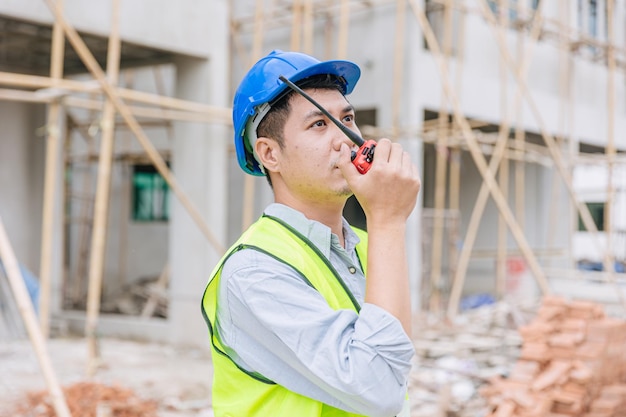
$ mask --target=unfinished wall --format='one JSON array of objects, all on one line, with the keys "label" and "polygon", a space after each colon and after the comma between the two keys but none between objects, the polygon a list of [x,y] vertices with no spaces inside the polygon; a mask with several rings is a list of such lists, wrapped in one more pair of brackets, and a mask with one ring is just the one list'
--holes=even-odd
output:
[{"label": "unfinished wall", "polygon": [[39,269],[43,183],[45,139],[36,133],[37,128],[44,125],[44,107],[40,105],[0,101],[0,124],[2,128],[0,134],[0,214],[19,262],[23,264],[37,276]]}]

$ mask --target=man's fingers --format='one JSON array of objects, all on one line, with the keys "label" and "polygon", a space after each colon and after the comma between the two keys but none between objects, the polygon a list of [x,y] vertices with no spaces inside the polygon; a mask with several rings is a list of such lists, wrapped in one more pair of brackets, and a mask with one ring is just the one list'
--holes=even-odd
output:
[{"label": "man's fingers", "polygon": [[354,177],[354,175],[360,175],[354,166],[351,161],[351,152],[350,147],[346,144],[342,142],[340,149],[340,154],[338,163],[338,167],[347,181],[350,182],[350,178]]}]

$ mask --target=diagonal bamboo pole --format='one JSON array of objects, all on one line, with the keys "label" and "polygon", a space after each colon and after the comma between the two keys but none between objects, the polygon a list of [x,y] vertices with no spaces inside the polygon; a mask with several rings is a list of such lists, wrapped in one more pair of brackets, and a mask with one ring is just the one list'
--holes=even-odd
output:
[{"label": "diagonal bamboo pole", "polygon": [[[58,100],[54,100],[48,107],[47,124],[46,161],[43,203],[40,271],[39,275],[40,283],[39,315],[40,325],[44,338],[48,338],[49,332],[50,303],[51,293],[52,265],[52,257],[55,221],[57,186],[59,178],[59,158],[61,147],[59,122],[60,112],[60,104]],[[64,42],[63,31],[59,24],[55,22],[53,26],[51,53],[50,79],[55,80],[63,79]],[[58,7],[63,8],[63,0],[59,0]]]},{"label": "diagonal bamboo pole", "polygon": [[3,264],[20,312],[44,376],[52,401],[52,405],[58,417],[72,417],[62,390],[53,369],[50,358],[47,351],[46,340],[38,325],[36,315],[23,280],[15,254],[9,240],[1,216],[0,219],[0,260]]},{"label": "diagonal bamboo pole", "polygon": [[520,70],[512,60],[507,50],[504,37],[494,29],[496,25],[495,21],[485,0],[481,0],[480,3],[482,9],[483,15],[488,22],[495,35],[500,51],[508,65],[509,69],[513,74],[525,98],[530,109],[537,121],[543,138],[555,164],[559,173],[562,177],[572,200],[578,209],[585,227],[597,237],[597,228],[586,205],[578,201],[573,185],[571,177],[565,165],[560,151],[553,136],[548,131],[538,108],[530,93],[526,80],[521,75]]},{"label": "diagonal bamboo pole", "polygon": [[[504,38],[501,34],[496,32],[496,37],[500,51],[508,65],[510,70],[514,75],[519,87],[522,91],[529,107],[537,121],[543,138],[557,167],[559,173],[563,179],[571,199],[576,206],[587,231],[591,232],[596,239],[596,243],[601,246],[598,235],[598,231],[587,206],[577,199],[576,193],[573,186],[573,182],[565,164],[563,160],[561,152],[554,138],[548,131],[538,108],[530,93],[526,80],[521,76],[519,68],[513,63],[507,50]],[[495,26],[493,17],[489,11],[489,7],[486,0],[480,1],[483,15],[488,22],[492,30]],[[626,298],[623,293],[621,287],[615,285],[615,288],[624,307],[626,310]],[[604,269],[607,271],[612,271],[614,266],[612,266],[605,256],[604,263]],[[613,274],[609,274],[609,282],[615,284]]]},{"label": "diagonal bamboo pole", "polygon": [[218,253],[222,253],[226,250],[221,243],[214,236],[198,211],[182,189],[159,153],[141,128],[137,121],[130,112],[128,107],[117,92],[106,79],[105,75],[97,62],[74,28],[67,23],[61,11],[57,9],[56,4],[53,0],[44,0],[54,15],[56,19],[62,26],[66,36],[90,72],[96,79],[104,92],[134,134],[155,167],[164,178],[176,196],[209,242]]},{"label": "diagonal bamboo pole", "polygon": [[[455,274],[454,282],[448,306],[448,316],[452,317],[456,315],[465,278],[477,232],[477,229],[487,201],[488,195],[488,191],[485,183],[482,184],[472,213],[463,247],[460,255],[458,268]],[[533,18],[530,38],[531,40],[525,49],[523,59],[520,65],[521,69],[521,76],[526,77],[530,65],[533,48],[539,38],[542,19],[541,8],[540,4]],[[496,149],[489,166],[495,169],[499,163],[498,153],[498,147],[496,144]],[[519,95],[519,88],[517,92]]]},{"label": "diagonal bamboo pole", "polygon": [[[460,299],[465,280],[471,254],[475,241],[480,223],[489,195],[489,191],[487,186],[484,182],[480,188],[479,193],[472,212],[463,244],[454,278],[451,292],[448,303],[447,316],[452,319],[457,314]],[[504,155],[507,143],[503,140],[498,140],[493,154],[488,167],[489,172],[493,175],[496,173]]]},{"label": "diagonal bamboo pole", "polygon": [[476,165],[498,208],[504,217],[529,266],[541,289],[546,293],[550,292],[549,286],[545,276],[523,233],[515,219],[494,178],[493,174],[488,169],[487,164],[478,144],[476,137],[462,111],[457,98],[450,83],[446,64],[442,58],[440,49],[436,38],[423,10],[415,0],[410,0],[413,11],[421,26],[432,54],[439,68],[445,92],[453,108],[455,116],[463,134]]}]

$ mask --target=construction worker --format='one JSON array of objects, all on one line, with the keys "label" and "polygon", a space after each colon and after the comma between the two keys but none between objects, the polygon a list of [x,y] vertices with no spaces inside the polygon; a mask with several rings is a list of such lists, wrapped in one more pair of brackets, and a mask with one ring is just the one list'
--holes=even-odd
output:
[{"label": "construction worker", "polygon": [[[215,268],[203,296],[202,311],[210,330],[214,371],[213,398],[214,416],[385,416],[408,415],[407,383],[414,351],[410,336],[411,324],[410,296],[405,241],[406,220],[414,208],[420,185],[418,170],[401,146],[386,139],[378,140],[370,170],[362,175],[351,161],[351,150],[358,148],[324,113],[278,78],[282,76],[298,86],[345,126],[358,134],[354,110],[345,96],[351,93],[361,73],[357,65],[347,61],[320,61],[303,53],[274,51],[257,62],[244,77],[234,97],[233,119],[238,162],[245,173],[268,177],[275,200],[231,248]],[[352,228],[342,216],[344,204],[353,193],[366,214],[368,233]]]}]

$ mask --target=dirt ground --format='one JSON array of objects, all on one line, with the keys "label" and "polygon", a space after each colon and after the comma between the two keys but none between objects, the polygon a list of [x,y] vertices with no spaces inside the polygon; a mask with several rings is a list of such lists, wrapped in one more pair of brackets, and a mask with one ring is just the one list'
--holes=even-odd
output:
[{"label": "dirt ground", "polygon": [[[209,350],[176,348],[168,345],[152,344],[107,338],[100,340],[101,362],[99,369],[93,378],[87,378],[87,345],[84,338],[54,338],[48,341],[48,350],[57,377],[64,388],[71,388],[84,383],[108,387],[109,395],[131,395],[139,401],[150,403],[154,401],[159,417],[213,417],[210,399],[212,372]],[[29,404],[26,393],[34,393],[46,389],[46,384],[34,351],[28,340],[0,341],[0,417],[16,417],[16,409]],[[37,417],[46,414],[30,414]],[[83,386],[83,394],[87,388]]]},{"label": "dirt ground", "polygon": [[[80,413],[73,412],[71,417],[96,417],[93,403],[108,402],[112,396],[127,404],[140,402],[136,410],[126,413],[110,413],[116,417],[213,417],[211,402],[212,367],[209,349],[181,348],[167,345],[109,338],[100,339],[101,364],[95,376],[89,378],[87,374],[88,347],[85,338],[59,338],[48,340],[48,349],[56,375],[64,389],[70,390],[67,395],[70,408],[80,399],[88,398],[92,408],[88,413],[84,405]],[[416,355],[409,386],[413,417],[430,417],[434,415],[447,415],[451,417],[477,417],[486,415],[485,401],[479,395],[479,388],[493,376],[506,374],[518,355],[521,340],[515,328],[521,317],[518,310],[506,304],[497,304],[458,317],[458,323],[445,323],[423,317],[416,317],[414,331]],[[32,397],[28,398],[27,394],[46,391],[46,384],[34,351],[28,339],[4,339],[0,338],[0,417],[55,417],[52,412],[15,412],[16,408],[34,409]]]}]

